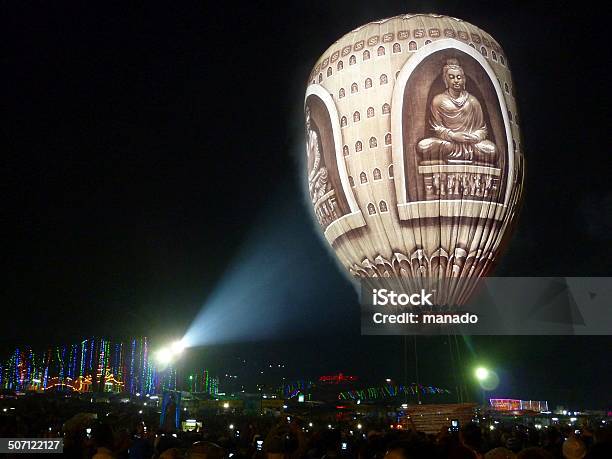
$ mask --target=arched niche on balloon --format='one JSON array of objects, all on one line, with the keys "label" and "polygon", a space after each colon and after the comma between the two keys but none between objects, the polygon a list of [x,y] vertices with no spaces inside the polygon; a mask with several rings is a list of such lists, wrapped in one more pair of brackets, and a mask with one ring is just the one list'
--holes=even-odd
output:
[{"label": "arched niche on balloon", "polygon": [[[511,144],[512,138],[503,91],[492,68],[481,54],[467,45],[453,39],[442,39],[434,42],[416,52],[406,63],[399,73],[392,98],[391,126],[393,139],[399,139],[393,143],[393,163],[397,165],[395,172],[395,182],[399,219],[404,220],[445,217],[487,218],[502,219],[509,200],[514,168]],[[444,140],[432,131],[430,123],[434,98],[446,90],[442,77],[442,68],[448,59],[456,59],[464,71],[466,83],[466,91],[478,101],[486,127],[486,145],[481,143],[478,148],[493,150],[495,161],[460,158],[455,159],[442,153],[448,146],[439,147]],[[431,145],[439,148],[434,157],[425,155]],[[472,110],[466,117],[477,117]]]},{"label": "arched niche on balloon", "polygon": [[307,122],[306,131],[306,138],[308,181],[308,189],[315,215],[324,232],[326,238],[331,245],[340,236],[354,229],[364,226],[366,223],[358,206],[351,188],[344,158],[341,129],[338,112],[332,97],[323,87],[315,84],[308,87],[306,93],[304,107]]}]

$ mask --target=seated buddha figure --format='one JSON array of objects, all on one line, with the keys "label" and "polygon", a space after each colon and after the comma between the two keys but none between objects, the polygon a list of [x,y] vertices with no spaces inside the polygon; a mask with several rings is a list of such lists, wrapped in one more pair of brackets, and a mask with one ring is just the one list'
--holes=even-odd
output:
[{"label": "seated buddha figure", "polygon": [[331,184],[329,183],[328,170],[323,164],[321,153],[319,136],[316,129],[313,129],[313,121],[311,115],[310,108],[307,106],[305,115],[306,119],[307,153],[307,158],[310,168],[308,177],[309,185],[309,192],[313,204],[316,204],[331,188]]},{"label": "seated buddha figure", "polygon": [[497,165],[498,149],[492,141],[487,140],[487,128],[480,103],[473,95],[466,91],[466,80],[464,71],[457,59],[448,59],[442,70],[443,81],[446,87],[446,91],[435,96],[431,102],[429,125],[433,135],[418,142],[416,150],[419,156],[423,161],[488,165]]}]

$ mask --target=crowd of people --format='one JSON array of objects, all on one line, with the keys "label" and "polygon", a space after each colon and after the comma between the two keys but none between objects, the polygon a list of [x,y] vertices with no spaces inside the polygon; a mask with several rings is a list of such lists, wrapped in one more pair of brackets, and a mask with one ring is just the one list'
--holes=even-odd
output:
[{"label": "crowd of people", "polygon": [[145,432],[142,425],[138,425],[133,432],[115,431],[107,424],[96,425],[91,441],[66,441],[65,452],[69,457],[103,459],[112,458],[139,459],[150,458],[171,459],[216,458],[251,459],[324,459],[338,458],[433,459],[440,458],[463,459],[539,459],[556,458],[575,459],[612,458],[612,432],[608,429],[584,430],[579,434],[554,427],[540,430],[516,425],[499,428],[493,431],[472,423],[464,426],[456,433],[445,428],[435,436],[411,430],[395,430],[373,429],[366,433],[351,431],[340,427],[332,428],[307,429],[300,421],[282,422],[263,427],[265,423],[244,419],[244,424],[238,424],[229,432],[225,424],[212,425],[201,432]]},{"label": "crowd of people", "polygon": [[484,422],[480,424],[471,423],[461,426],[456,430],[445,428],[436,434],[426,434],[410,428],[392,430],[387,419],[363,419],[357,428],[356,422],[305,419],[295,415],[272,416],[211,414],[204,417],[202,426],[187,432],[160,425],[158,410],[151,409],[148,416],[132,404],[91,406],[82,401],[57,399],[29,401],[17,411],[0,413],[0,438],[43,437],[64,439],[63,456],[78,459],[192,459],[196,458],[269,459],[330,459],[335,458],[392,459],[451,458],[464,459],[540,458],[591,459],[612,457],[612,428],[603,423],[592,429],[587,426],[541,426]]},{"label": "crowd of people", "polygon": [[444,428],[435,436],[411,430],[395,430],[373,429],[366,433],[351,431],[347,428],[322,426],[318,429],[308,429],[298,420],[278,422],[273,425],[246,418],[229,430],[225,419],[220,422],[212,422],[200,432],[146,432],[142,423],[136,425],[133,431],[115,430],[107,423],[99,423],[94,428],[91,439],[80,437],[66,437],[65,452],[68,457],[103,459],[111,458],[140,459],[158,458],[163,459],[220,458],[247,459],[323,459],[340,458],[433,459],[438,458],[471,459],[481,458],[490,459],[535,459],[560,458],[573,459],[612,458],[612,432],[608,429],[584,430],[577,434],[572,430],[555,428],[537,429],[517,425],[501,427],[493,431],[473,423],[465,425],[457,433]]}]

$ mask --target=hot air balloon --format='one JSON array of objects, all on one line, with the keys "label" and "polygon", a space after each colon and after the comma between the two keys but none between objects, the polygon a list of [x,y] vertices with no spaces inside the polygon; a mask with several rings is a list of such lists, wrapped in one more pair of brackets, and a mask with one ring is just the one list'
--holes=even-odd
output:
[{"label": "hot air balloon", "polygon": [[513,229],[521,200],[524,166],[515,93],[507,57],[492,35],[460,19],[430,14],[415,14],[398,16],[369,23],[350,32],[331,45],[317,61],[309,77],[305,96],[306,158],[308,193],[318,225],[342,266],[357,279],[400,278],[410,285],[422,278],[437,279],[446,284],[446,296],[437,298],[438,303],[462,303],[470,295],[474,281],[490,272]]}]

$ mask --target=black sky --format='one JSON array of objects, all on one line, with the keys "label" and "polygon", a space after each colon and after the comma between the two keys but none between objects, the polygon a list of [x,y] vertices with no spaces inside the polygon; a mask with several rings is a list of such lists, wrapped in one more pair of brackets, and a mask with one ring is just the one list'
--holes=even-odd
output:
[{"label": "black sky", "polygon": [[[495,274],[521,276],[610,276],[611,270],[612,191],[610,187],[609,86],[610,59],[607,26],[595,8],[573,4],[535,5],[530,2],[271,2],[217,3],[199,2],[93,3],[3,2],[2,86],[4,179],[2,188],[4,277],[0,328],[3,347],[18,342],[42,344],[101,334],[117,337],[182,333],[233,263],[240,263],[241,251],[261,218],[274,218],[296,236],[274,256],[288,258],[304,250],[329,287],[325,295],[311,293],[311,315],[297,310],[284,345],[265,343],[249,347],[253,355],[292,348],[310,370],[400,371],[392,351],[400,342],[398,338],[360,338],[355,294],[337,271],[312,227],[300,190],[297,155],[302,153],[301,108],[307,75],[318,56],[342,35],[365,22],[407,12],[435,12],[463,18],[491,33],[503,47],[510,62],[517,91],[527,164],[525,202],[516,235]],[[491,360],[502,369],[510,396],[550,399],[591,406],[611,406],[612,369],[609,362],[612,340],[607,337],[480,338],[469,340],[478,358]],[[422,374],[434,385],[448,382],[448,368],[439,364],[440,340],[422,338]],[[244,351],[241,347],[217,349],[220,356]],[[325,324],[311,319],[324,315]]]}]

